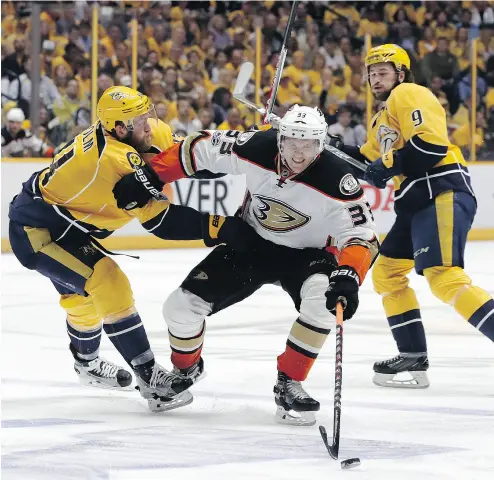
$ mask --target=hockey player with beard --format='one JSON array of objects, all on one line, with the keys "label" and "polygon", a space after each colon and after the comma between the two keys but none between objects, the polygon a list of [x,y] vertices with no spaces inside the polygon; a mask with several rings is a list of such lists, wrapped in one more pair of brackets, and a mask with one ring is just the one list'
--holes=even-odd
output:
[{"label": "hockey player with beard", "polygon": [[[165,302],[163,311],[168,327],[174,368],[193,383],[202,377],[204,366],[201,354],[205,332],[205,318],[248,297],[265,284],[279,284],[291,297],[299,313],[290,331],[285,350],[278,358],[278,376],[274,389],[278,421],[297,425],[313,425],[315,421],[313,412],[319,410],[320,404],[308,394],[302,386],[329,333],[338,298],[343,300],[345,319],[352,318],[358,306],[358,291],[378,251],[376,228],[362,189],[346,163],[324,150],[327,125],[320,109],[294,105],[280,121],[279,130],[252,131],[243,133],[236,131],[200,131],[151,159],[151,164],[163,182],[172,182],[184,177],[190,177],[200,170],[246,175],[247,193],[240,215],[265,240],[256,248],[243,252],[233,251],[228,245],[220,245],[191,271],[179,288],[174,291]],[[142,188],[131,175],[120,180],[126,184],[116,201],[122,205],[132,202]],[[208,223],[210,232],[222,226],[223,218],[204,215],[204,222]]]},{"label": "hockey player with beard", "polygon": [[[342,146],[337,140],[332,144],[355,158],[370,164],[363,178],[378,188],[384,188],[388,180],[393,179],[395,186],[395,202],[396,220],[381,247],[380,256],[373,269],[372,277],[375,291],[381,295],[390,327],[399,351],[399,356],[374,364],[374,381],[378,386],[413,388],[424,388],[430,386],[426,372],[429,367],[425,335],[418,302],[414,290],[409,287],[407,276],[413,268],[427,279],[432,292],[442,301],[453,306],[462,317],[494,342],[494,301],[486,291],[474,285],[463,269],[465,244],[476,212],[476,199],[470,183],[470,175],[460,149],[449,142],[444,109],[430,90],[413,83],[408,54],[398,45],[386,44],[371,49],[365,59],[369,82],[375,98],[386,102],[383,108],[373,117],[367,142],[361,147]],[[408,372],[413,379],[399,379],[399,373]]]}]

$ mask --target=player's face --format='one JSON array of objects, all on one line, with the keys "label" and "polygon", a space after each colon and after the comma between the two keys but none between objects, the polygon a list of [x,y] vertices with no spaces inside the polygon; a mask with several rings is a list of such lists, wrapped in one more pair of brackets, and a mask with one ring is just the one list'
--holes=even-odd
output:
[{"label": "player's face", "polygon": [[22,128],[22,122],[9,121],[8,123],[8,127],[10,132],[12,135],[16,135]]},{"label": "player's face", "polygon": [[391,90],[395,87],[398,80],[398,75],[392,63],[380,63],[379,64],[371,65],[369,68],[368,76],[372,93],[377,100],[386,100]]},{"label": "player's face", "polygon": [[317,155],[317,140],[311,139],[310,140],[304,139],[289,138],[283,137],[281,143],[281,148],[280,152],[283,160],[290,170],[295,173],[300,173],[308,167],[313,162]]},{"label": "player's face", "polygon": [[151,147],[152,143],[152,139],[151,128],[150,123],[157,121],[156,113],[153,106],[150,111],[133,119],[133,129],[131,141],[132,146],[139,152],[146,152]]}]

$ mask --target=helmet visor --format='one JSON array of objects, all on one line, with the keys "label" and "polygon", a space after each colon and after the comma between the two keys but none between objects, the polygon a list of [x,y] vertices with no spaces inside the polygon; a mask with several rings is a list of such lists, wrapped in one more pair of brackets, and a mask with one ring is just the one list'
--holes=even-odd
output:
[{"label": "helmet visor", "polygon": [[149,110],[145,113],[133,118],[129,123],[128,128],[135,131],[139,131],[144,129],[145,124],[152,121],[157,122],[158,118],[155,108],[152,103]]}]

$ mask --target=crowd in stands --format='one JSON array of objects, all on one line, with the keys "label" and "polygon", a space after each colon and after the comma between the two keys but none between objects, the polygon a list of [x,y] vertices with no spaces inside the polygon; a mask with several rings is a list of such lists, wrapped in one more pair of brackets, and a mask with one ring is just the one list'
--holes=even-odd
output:
[{"label": "crowd in stands", "polygon": [[[366,140],[366,72],[363,64],[365,35],[370,34],[374,45],[385,42],[398,44],[407,50],[412,60],[412,69],[416,82],[426,86],[435,94],[446,110],[451,141],[460,146],[468,157],[472,130],[470,125],[472,94],[476,95],[477,110],[475,140],[478,159],[494,159],[494,1],[469,1],[339,2],[300,2],[277,97],[276,114],[281,115],[294,103],[320,106],[327,118],[331,133],[341,134],[346,143],[360,145]],[[150,97],[160,119],[168,123],[176,134],[183,135],[202,129],[249,129],[255,122],[254,113],[231,97],[239,66],[246,61],[256,61],[256,28],[260,27],[262,34],[261,63],[261,101],[265,104],[277,63],[290,8],[290,2],[264,2],[202,1],[189,2],[127,1],[99,1],[98,71],[97,76],[98,96],[107,88],[116,84],[132,86],[131,60],[132,50],[131,19],[135,16],[138,22],[137,89]],[[21,130],[28,139],[31,95],[31,24],[30,3],[2,1],[2,156],[47,156],[58,146],[88,126],[91,121],[91,14],[93,1],[41,1],[41,37],[40,126],[36,142],[23,143],[24,148],[9,148],[3,133],[13,139]],[[478,37],[478,77],[476,87],[472,86],[471,63],[471,41]],[[249,94],[254,101],[255,89],[253,82]],[[382,107],[375,102],[374,109]]]}]

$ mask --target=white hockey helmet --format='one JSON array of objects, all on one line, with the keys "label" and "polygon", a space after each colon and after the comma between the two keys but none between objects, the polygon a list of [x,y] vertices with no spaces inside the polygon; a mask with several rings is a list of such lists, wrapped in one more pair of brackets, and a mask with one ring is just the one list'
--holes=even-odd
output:
[{"label": "white hockey helmet", "polygon": [[7,112],[6,119],[7,121],[16,122],[24,122],[25,118],[25,116],[21,108],[12,108]]},{"label": "white hockey helmet", "polygon": [[301,139],[313,139],[317,140],[317,157],[323,150],[328,127],[324,115],[320,109],[316,107],[315,108],[294,104],[283,117],[279,124],[279,129],[277,139],[279,151],[280,150],[282,137]]}]

